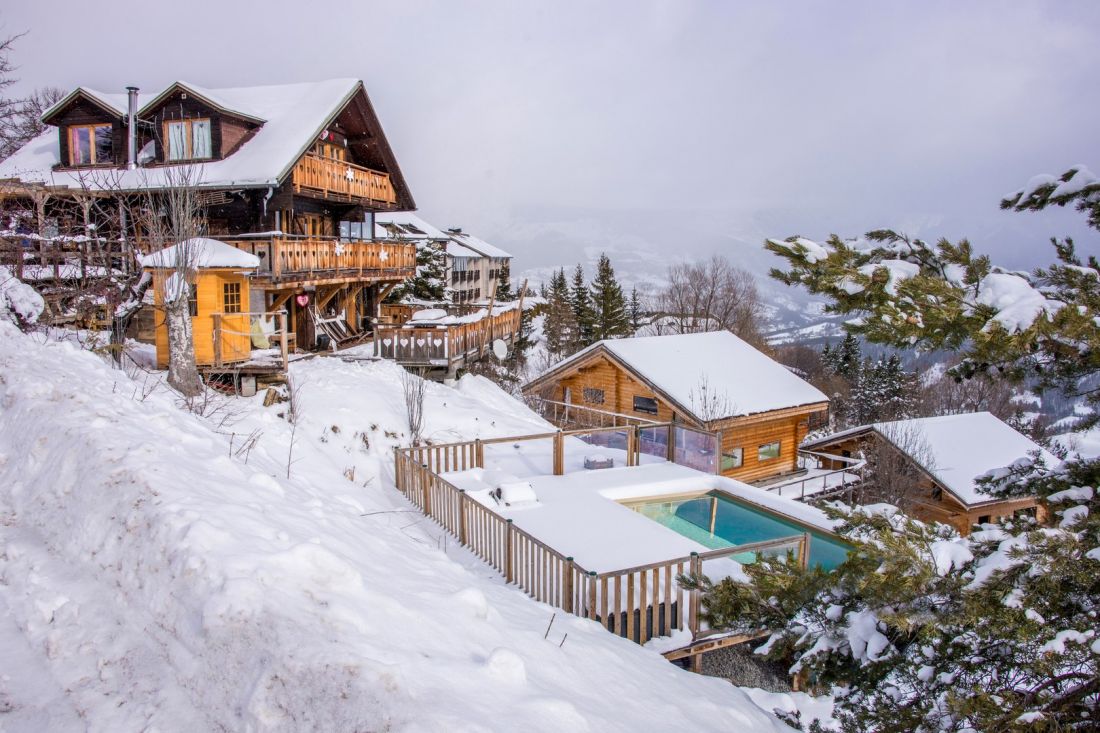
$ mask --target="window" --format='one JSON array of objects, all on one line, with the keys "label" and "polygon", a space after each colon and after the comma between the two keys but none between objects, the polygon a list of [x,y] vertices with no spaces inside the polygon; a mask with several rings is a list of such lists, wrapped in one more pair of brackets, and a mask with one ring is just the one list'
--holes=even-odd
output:
[{"label": "window", "polygon": [[758,451],[758,461],[766,461],[778,458],[780,454],[780,441],[770,443],[759,446]]},{"label": "window", "polygon": [[167,157],[169,161],[196,159],[207,159],[212,157],[211,127],[209,119],[171,121],[166,123]]},{"label": "window", "polygon": [[635,396],[633,399],[633,410],[636,412],[655,415],[658,413],[658,404],[656,399],[652,398]]},{"label": "window", "polygon": [[100,125],[73,126],[69,128],[70,157],[70,164],[76,166],[102,164],[113,162],[112,126],[108,124],[98,124]]},{"label": "window", "polygon": [[741,467],[743,462],[743,448],[739,447],[722,453],[721,471],[724,472]]},{"label": "window", "polygon": [[225,313],[241,313],[241,285],[238,281],[233,283],[225,283],[223,286],[223,309]]},{"label": "window", "polygon": [[991,515],[983,515],[978,517],[978,524],[987,524],[991,522]]},{"label": "window", "polygon": [[340,221],[340,238],[344,241],[358,241],[370,239],[368,226],[365,222],[357,221]]},{"label": "window", "polygon": [[188,299],[189,316],[194,317],[198,316],[197,293],[197,284],[191,284],[190,287]]},{"label": "window", "polygon": [[604,404],[605,398],[605,393],[603,389],[587,387],[583,389],[583,398],[585,402],[592,404]]},{"label": "window", "polygon": [[938,486],[934,486],[931,492],[931,498],[936,501],[942,501],[943,497],[943,492],[942,488]]}]

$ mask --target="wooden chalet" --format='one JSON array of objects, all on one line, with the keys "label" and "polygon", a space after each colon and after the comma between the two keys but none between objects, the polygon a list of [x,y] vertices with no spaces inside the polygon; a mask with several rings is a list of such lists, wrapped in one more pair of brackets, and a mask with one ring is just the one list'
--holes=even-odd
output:
[{"label": "wooden chalet", "polygon": [[[375,240],[373,216],[378,212],[415,209],[415,204],[362,83],[351,78],[322,82],[246,88],[209,89],[178,80],[139,104],[138,90],[129,87],[127,94],[108,94],[81,87],[67,95],[42,115],[49,129],[0,164],[0,196],[10,210],[17,199],[29,213],[21,227],[53,238],[59,231],[72,231],[127,244],[131,261],[151,247],[139,220],[126,216],[126,206],[179,187],[181,180],[196,190],[206,214],[207,236],[257,258],[238,299],[198,299],[202,317],[238,313],[271,314],[284,311],[298,347],[312,348],[320,341],[347,341],[372,330],[381,301],[392,287],[415,273],[415,244]],[[201,349],[203,366],[217,369],[241,361],[235,351],[215,357],[213,346]]]},{"label": "wooden chalet", "polygon": [[973,525],[993,522],[1022,513],[1045,519],[1035,498],[999,499],[982,492],[975,481],[976,477],[1011,464],[1036,452],[1043,457],[1048,466],[1056,464],[1057,458],[989,412],[977,412],[879,423],[861,426],[808,442],[803,448],[846,456],[857,456],[882,446],[899,453],[919,476],[920,494],[911,498],[905,510],[919,520],[950,524],[964,535],[969,534]]},{"label": "wooden chalet", "polygon": [[811,428],[824,423],[829,403],[824,394],[730,332],[718,331],[708,333],[644,337],[601,341],[565,359],[522,387],[525,394],[544,405],[544,414],[560,426],[627,424],[643,422],[680,422],[720,435],[721,454],[717,468],[721,474],[748,482],[771,480],[800,470],[798,448]]}]

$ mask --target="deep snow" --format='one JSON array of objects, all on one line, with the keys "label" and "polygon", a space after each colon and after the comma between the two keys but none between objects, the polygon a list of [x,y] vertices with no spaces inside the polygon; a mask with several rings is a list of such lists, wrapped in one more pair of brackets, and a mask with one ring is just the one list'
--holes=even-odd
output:
[{"label": "deep snow", "polygon": [[[260,400],[213,399],[199,416],[185,412],[155,374],[114,370],[93,353],[0,324],[0,660],[0,726],[7,730],[638,730],[678,727],[701,730],[786,730],[730,683],[681,671],[653,652],[609,634],[593,623],[558,612],[548,639],[543,636],[553,611],[509,586],[417,512],[392,488],[389,460],[392,446],[404,442],[399,369],[394,364],[315,359],[291,367],[300,398],[296,428],[284,419],[288,404],[262,408]],[[542,421],[482,379],[428,386],[425,434],[435,440],[536,432]]]}]

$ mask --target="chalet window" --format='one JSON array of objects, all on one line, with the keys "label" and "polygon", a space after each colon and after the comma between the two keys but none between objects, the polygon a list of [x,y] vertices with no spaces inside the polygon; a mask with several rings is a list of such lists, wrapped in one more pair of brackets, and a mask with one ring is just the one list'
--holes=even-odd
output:
[{"label": "chalet window", "polygon": [[113,163],[112,127],[109,123],[95,125],[75,126],[69,127],[70,159],[70,165],[77,166]]},{"label": "chalet window", "polygon": [[197,317],[198,311],[197,284],[191,284],[189,289],[188,302],[189,315],[192,317]]},{"label": "chalet window", "polygon": [[633,399],[633,411],[654,415],[658,414],[658,404],[656,399],[652,398],[635,396]]},{"label": "chalet window", "polygon": [[167,157],[169,161],[203,159],[212,158],[211,129],[210,120],[206,119],[171,121],[166,123]]},{"label": "chalet window", "polygon": [[983,515],[978,517],[978,524],[987,524],[991,522],[991,515]]},{"label": "chalet window", "polygon": [[241,313],[241,283],[225,283],[223,286],[223,311],[226,313]]},{"label": "chalet window", "polygon": [[738,447],[722,453],[721,471],[725,472],[731,470],[741,467],[743,463],[743,448]]},{"label": "chalet window", "polygon": [[368,226],[365,222],[357,221],[340,221],[340,236],[343,241],[357,241],[370,239]]},{"label": "chalet window", "polygon": [[759,446],[758,451],[758,461],[764,462],[762,461],[772,460],[778,458],[780,454],[780,441],[770,443]]},{"label": "chalet window", "polygon": [[942,487],[934,486],[931,492],[931,498],[936,501],[941,501],[943,497],[943,492]]},{"label": "chalet window", "polygon": [[604,404],[605,400],[605,393],[603,389],[587,387],[583,389],[583,398],[586,403],[593,404]]}]

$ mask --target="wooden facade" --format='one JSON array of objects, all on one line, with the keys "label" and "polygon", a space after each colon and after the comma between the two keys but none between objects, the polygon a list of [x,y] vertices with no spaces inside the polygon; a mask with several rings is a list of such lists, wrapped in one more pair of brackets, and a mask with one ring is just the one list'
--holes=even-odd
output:
[{"label": "wooden facade", "polygon": [[[218,366],[249,360],[252,348],[251,336],[252,324],[247,305],[250,295],[248,275],[239,268],[204,268],[197,270],[193,287],[192,329],[196,363],[200,367]],[[155,269],[153,286],[155,303],[155,342],[158,368],[168,368],[168,337],[163,310],[165,282],[174,272],[170,269]]]},{"label": "wooden facade", "polygon": [[[963,536],[969,535],[974,525],[994,522],[1011,517],[1021,512],[1033,513],[1039,521],[1045,521],[1045,508],[1034,498],[1002,499],[991,499],[977,503],[968,503],[956,495],[923,466],[911,460],[912,467],[919,472],[919,496],[911,497],[905,511],[917,519],[929,522],[938,522],[952,526]],[[812,448],[843,456],[858,456],[869,450],[877,449],[884,438],[871,427],[861,431],[815,441]]]},{"label": "wooden facade", "polygon": [[811,418],[828,410],[828,402],[821,402],[755,414],[702,421],[637,372],[604,349],[595,349],[582,359],[540,377],[523,387],[526,394],[592,409],[661,422],[680,422],[720,434],[722,449],[721,474],[750,483],[798,471],[798,447],[808,434]]}]

